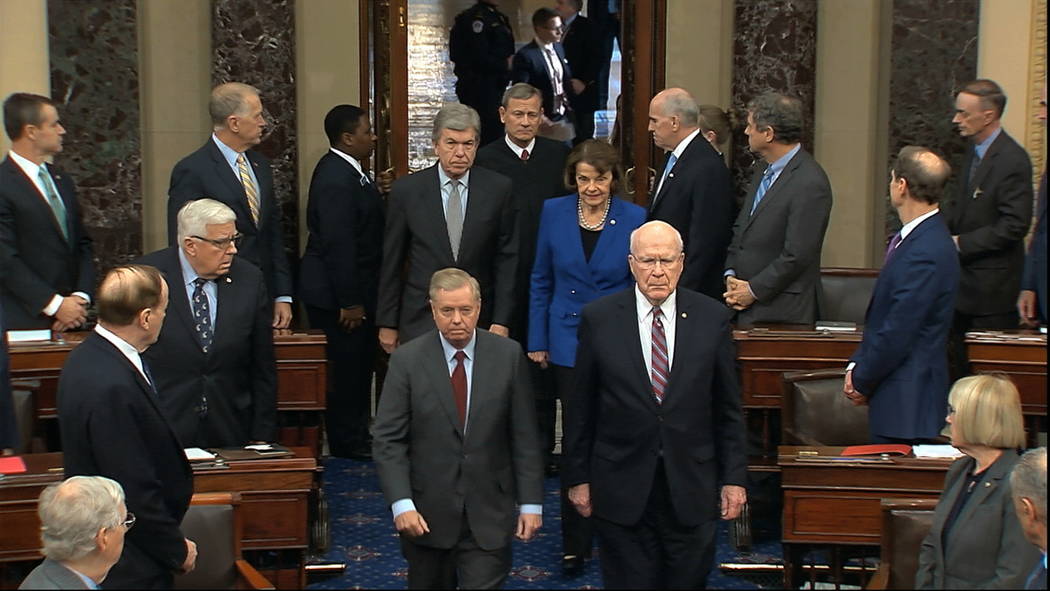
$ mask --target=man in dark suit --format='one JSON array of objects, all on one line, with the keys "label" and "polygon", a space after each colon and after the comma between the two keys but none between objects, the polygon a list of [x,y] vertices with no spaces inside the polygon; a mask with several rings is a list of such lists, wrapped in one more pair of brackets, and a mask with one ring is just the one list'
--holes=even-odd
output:
[{"label": "man in dark suit", "polygon": [[741,326],[761,322],[810,324],[816,320],[821,250],[832,207],[831,187],[824,170],[800,144],[803,121],[801,101],[796,98],[767,92],[748,104],[748,122],[746,130],[750,149],[765,161],[765,166],[755,172],[749,192],[733,226],[733,236],[725,263],[726,303],[738,312],[737,321]]},{"label": "man in dark suit", "polygon": [[196,558],[196,545],[181,534],[180,525],[193,493],[192,473],[180,443],[160,409],[161,400],[142,352],[156,342],[164,322],[170,291],[159,271],[148,266],[132,265],[115,268],[109,272],[98,289],[98,326],[68,355],[58,385],[58,417],[61,434],[65,476],[104,476],[120,483],[126,495],[127,509],[136,516],[136,527],[127,532],[122,556],[106,578],[106,588],[171,588],[174,573],[192,571]]},{"label": "man in dark suit", "polygon": [[677,286],[685,262],[681,237],[668,223],[653,220],[632,233],[630,264],[636,287],[597,300],[584,308],[578,334],[575,395],[568,400],[564,420],[565,463],[562,476],[571,500],[582,516],[594,516],[600,544],[603,581],[606,588],[703,588],[713,562],[718,509],[723,519],[735,518],[746,501],[744,431],[729,313],[718,301]]},{"label": "man in dark suit", "polygon": [[85,321],[95,281],[92,242],[83,225],[81,211],[72,179],[47,163],[47,159],[61,152],[64,132],[54,102],[46,97],[24,93],[14,93],[4,101],[4,126],[11,143],[11,150],[0,166],[0,293],[6,330],[50,328],[59,332],[77,328]]},{"label": "man in dark suit", "polygon": [[1010,485],[1015,510],[1019,522],[1027,540],[1041,550],[1042,558],[1033,567],[1026,580],[1025,589],[1047,589],[1047,583],[1047,463],[1046,446],[1026,451],[1014,466],[1010,476]]},{"label": "man in dark suit", "polygon": [[[1047,323],[1050,318],[1047,314],[1047,226],[1046,218],[1047,206],[1047,174],[1045,169],[1037,193],[1036,224],[1026,255],[1021,290],[1017,304],[1019,315],[1023,324],[1032,327]],[[1044,85],[1038,118],[1046,125],[1046,86]]]},{"label": "man in dark suit", "polygon": [[582,9],[582,0],[556,0],[554,9],[560,17],[562,22],[561,42],[573,77],[570,81],[571,89],[569,100],[573,110],[573,120],[575,131],[574,144],[594,137],[594,113],[600,108],[598,82],[603,60],[603,33],[593,21],[579,14]]},{"label": "man in dark suit", "polygon": [[961,278],[952,335],[952,366],[954,379],[969,374],[964,338],[967,331],[978,329],[1009,329],[1018,327],[1016,300],[1020,291],[1024,260],[1024,239],[1030,224],[1032,209],[1032,166],[1026,151],[1002,129],[1000,120],[1006,104],[1006,97],[999,86],[991,80],[979,79],[964,85],[956,96],[954,120],[960,135],[972,141],[973,147],[963,159],[955,199],[946,209],[946,220],[958,250],[961,263]]},{"label": "man in dark suit", "polygon": [[373,430],[374,456],[385,497],[391,505],[395,526],[401,537],[402,551],[408,563],[408,588],[492,589],[501,587],[511,567],[511,534],[528,541],[542,524],[542,474],[532,396],[527,382],[525,357],[516,342],[476,329],[482,302],[478,281],[460,269],[444,269],[434,274],[429,289],[433,320],[438,328],[399,348],[392,356]]},{"label": "man in dark suit", "polygon": [[946,347],[959,280],[958,256],[937,205],[951,171],[947,163],[927,148],[909,146],[901,150],[892,169],[889,187],[890,200],[903,226],[891,241],[866,314],[864,336],[859,348],[849,360],[843,392],[855,404],[869,404],[869,428],[873,443],[925,443],[939,435],[944,424],[949,386]]},{"label": "man in dark suit", "polygon": [[648,128],[657,147],[667,151],[667,161],[662,174],[657,180],[650,201],[648,219],[665,221],[677,229],[685,241],[685,267],[680,282],[682,286],[717,299],[724,293],[723,266],[732,232],[734,201],[729,171],[715,149],[700,135],[698,106],[692,96],[682,88],[670,88],[658,93],[650,103]]},{"label": "man in dark suit", "polygon": [[438,163],[424,170],[395,181],[389,198],[376,319],[380,344],[389,353],[401,342],[407,342],[431,329],[427,289],[432,274],[440,269],[453,266],[465,270],[479,280],[486,308],[481,311],[480,322],[495,334],[508,337],[515,310],[515,283],[518,266],[518,236],[510,179],[481,167],[472,168],[477,148],[479,119],[474,109],[455,103],[444,105],[436,117],[432,136]]},{"label": "man in dark suit", "polygon": [[331,455],[369,459],[368,424],[371,414],[371,380],[377,347],[375,319],[384,221],[383,201],[374,181],[362,166],[372,154],[376,139],[366,112],[353,105],[339,105],[330,110],[325,119],[325,128],[331,147],[314,168],[307,208],[307,225],[310,233],[301,263],[299,294],[306,307],[311,326],[325,330],[331,377],[326,416],[327,439]]},{"label": "man in dark suit", "polygon": [[239,251],[240,256],[261,269],[273,306],[273,328],[289,328],[292,316],[292,280],[282,240],[281,213],[275,196],[271,165],[265,157],[251,149],[261,142],[266,123],[258,90],[246,84],[232,82],[218,86],[212,91],[209,106],[214,131],[211,138],[201,148],[179,161],[172,170],[168,203],[168,236],[171,247],[180,245],[176,221],[178,213],[188,201],[204,198],[214,199],[228,205],[237,214],[236,227],[243,238]]},{"label": "man in dark suit", "polygon": [[161,270],[171,288],[172,316],[145,357],[150,365],[166,416],[184,447],[235,447],[276,440],[276,371],[268,298],[260,269],[237,257],[240,236],[235,227],[236,213],[224,204],[208,198],[187,203],[178,214],[179,245],[145,255],[139,261]]},{"label": "man in dark suit", "polygon": [[560,41],[562,29],[561,19],[554,10],[544,7],[536,10],[532,17],[535,38],[516,52],[513,59],[511,77],[512,82],[530,84],[541,92],[543,109],[539,130],[540,135],[561,141],[571,140],[574,133],[570,121],[570,97],[574,95],[572,81],[573,75]]},{"label": "man in dark suit", "polygon": [[449,37],[449,58],[454,64],[456,94],[460,102],[476,110],[482,123],[480,133],[482,143],[488,143],[498,138],[502,130],[497,114],[500,98],[509,81],[511,60],[514,53],[514,37],[510,19],[497,9],[498,0],[478,0],[476,4],[457,15]]}]

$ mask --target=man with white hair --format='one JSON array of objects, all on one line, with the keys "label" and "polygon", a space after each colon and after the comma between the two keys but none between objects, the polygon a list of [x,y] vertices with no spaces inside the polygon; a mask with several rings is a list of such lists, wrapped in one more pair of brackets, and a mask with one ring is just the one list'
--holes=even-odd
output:
[{"label": "man with white hair", "polygon": [[135,516],[126,510],[123,488],[116,481],[100,476],[74,476],[64,481],[50,485],[39,496],[38,512],[41,523],[41,538],[45,559],[22,582],[19,589],[98,589],[123,551],[125,534],[135,522]]},{"label": "man with white hair", "polygon": [[186,204],[178,214],[179,245],[143,256],[141,261],[162,271],[171,287],[171,319],[162,330],[159,339],[146,355],[154,374],[163,409],[185,447],[228,447],[275,440],[276,432],[276,371],[267,292],[260,269],[236,256],[242,236],[235,227],[236,213],[223,203],[210,199],[202,199]]},{"label": "man with white hair", "polygon": [[1041,550],[1042,558],[1034,567],[1026,580],[1025,589],[1047,589],[1047,463],[1046,446],[1026,451],[1014,466],[1010,478],[1014,507],[1026,539]]}]

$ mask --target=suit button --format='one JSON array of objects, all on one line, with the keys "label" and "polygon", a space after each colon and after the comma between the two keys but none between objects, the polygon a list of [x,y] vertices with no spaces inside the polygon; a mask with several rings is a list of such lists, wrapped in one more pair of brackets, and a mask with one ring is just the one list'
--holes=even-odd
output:
[{"label": "suit button", "polygon": [[571,313],[572,317],[577,317],[577,313],[572,313],[572,315]]},{"label": "suit button", "polygon": [[571,290],[570,293],[574,295],[575,294],[577,293],[576,290]]}]

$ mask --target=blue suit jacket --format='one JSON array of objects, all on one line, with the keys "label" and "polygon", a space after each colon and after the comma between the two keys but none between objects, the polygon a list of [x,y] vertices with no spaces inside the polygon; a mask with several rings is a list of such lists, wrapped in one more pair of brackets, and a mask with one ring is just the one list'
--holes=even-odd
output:
[{"label": "blue suit jacket", "polygon": [[528,351],[549,351],[551,363],[567,367],[575,366],[578,327],[583,306],[603,296],[623,290],[633,284],[627,261],[630,233],[645,222],[646,211],[638,206],[613,197],[608,218],[589,262],[585,259],[577,214],[577,194],[546,200],[541,216],[536,255],[531,277],[528,342]]},{"label": "blue suit jacket", "polygon": [[863,339],[858,350],[850,359],[857,364],[853,371],[853,383],[856,390],[869,397],[869,424],[871,434],[904,439],[931,438],[938,435],[944,423],[949,385],[946,348],[960,276],[959,258],[942,215],[938,214],[923,221],[900,244],[880,273],[866,315]]}]

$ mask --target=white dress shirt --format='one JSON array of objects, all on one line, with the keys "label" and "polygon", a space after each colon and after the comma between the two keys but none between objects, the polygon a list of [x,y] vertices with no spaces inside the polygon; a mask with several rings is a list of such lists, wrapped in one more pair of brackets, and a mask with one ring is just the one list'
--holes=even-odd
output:
[{"label": "white dress shirt", "polygon": [[[685,150],[700,132],[699,127],[679,142],[679,143],[672,152],[672,153],[676,160],[675,166],[677,165],[677,161],[681,159],[681,157]],[[662,175],[653,195],[655,199],[658,196],[666,177]],[[668,172],[668,176],[673,172],[674,168],[673,166],[672,169]]]},{"label": "white dress shirt", "polygon": [[[639,338],[647,373],[651,381],[652,369],[652,340],[653,306],[635,285],[637,313],[639,325]],[[676,292],[672,292],[659,306],[663,316],[663,323],[668,353],[668,371],[670,372],[673,366],[675,346],[676,318]]]},{"label": "white dress shirt", "polygon": [[140,355],[136,348],[100,324],[96,324],[94,331],[115,346],[133,365],[148,383],[152,383],[145,373]]},{"label": "white dress shirt", "polygon": [[359,173],[366,182],[371,182],[371,180],[358,160],[352,156],[335,148],[330,148],[331,153],[332,152],[346,161]]},{"label": "white dress shirt", "polygon": [[528,150],[530,158],[533,154],[536,141],[534,137],[526,147],[522,148],[512,141],[509,135],[505,134],[505,142],[520,160],[523,150]]}]

